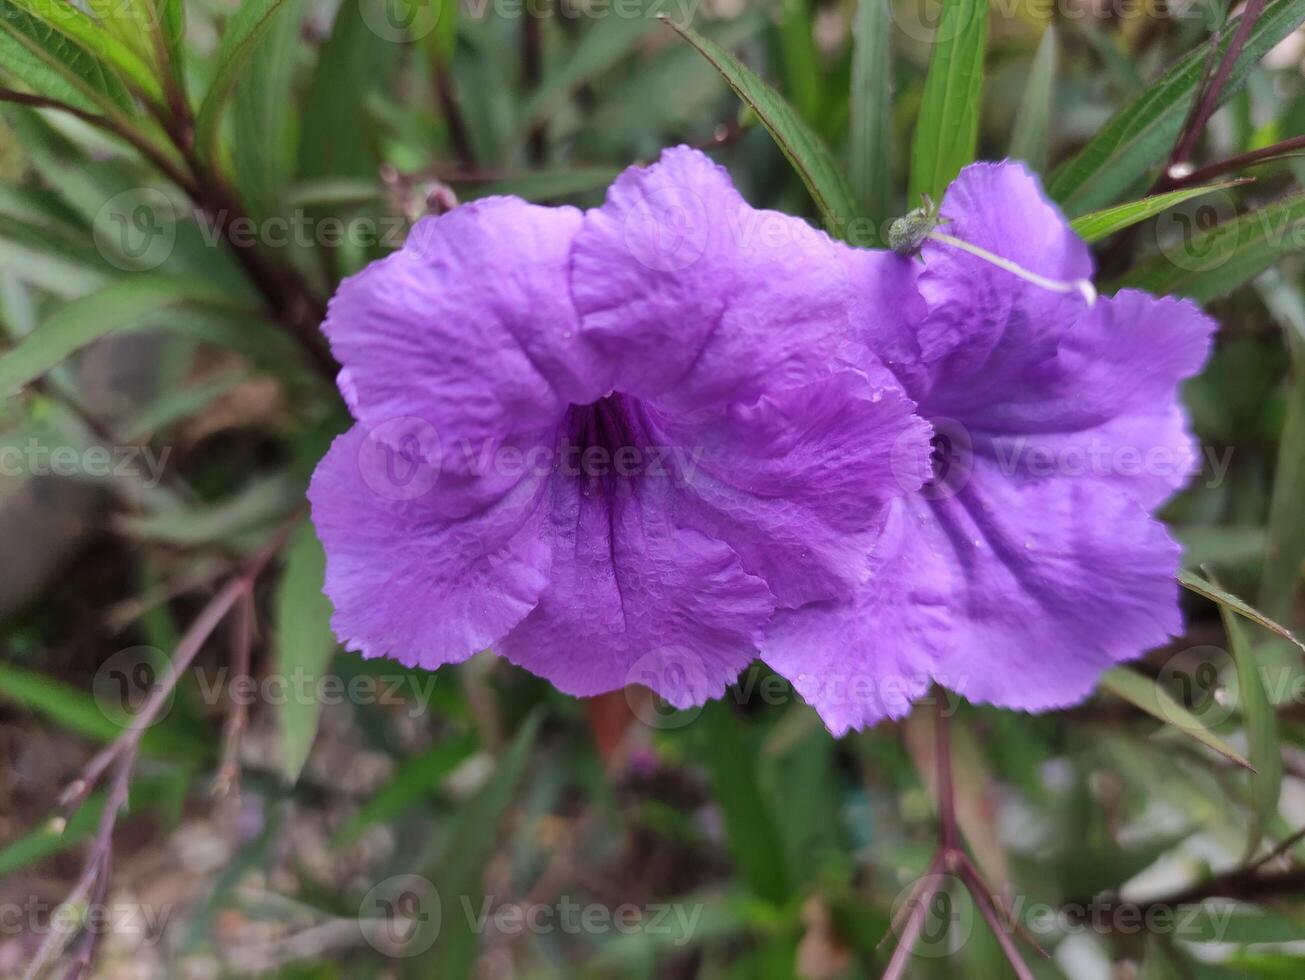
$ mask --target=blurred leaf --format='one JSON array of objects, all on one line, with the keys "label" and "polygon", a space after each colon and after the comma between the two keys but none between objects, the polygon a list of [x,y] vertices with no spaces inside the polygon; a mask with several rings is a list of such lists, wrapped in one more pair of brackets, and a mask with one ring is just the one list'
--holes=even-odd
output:
[{"label": "blurred leaf", "polygon": [[1246,733],[1250,760],[1256,771],[1251,776],[1253,815],[1248,831],[1244,860],[1249,860],[1253,856],[1271,821],[1276,818],[1283,773],[1283,769],[1274,709],[1265,690],[1257,659],[1242,622],[1228,606],[1220,604],[1220,612],[1235,665],[1238,682],[1238,701]]},{"label": "blurred leaf", "polygon": [[[276,621],[278,652],[277,665],[284,678],[307,678],[306,690],[315,692],[337,645],[330,624],[332,605],[324,593],[325,554],[310,522],[306,517],[295,531],[289,543],[285,568],[277,594]],[[315,694],[305,698],[287,697],[279,712],[282,741],[282,771],[288,785],[296,782],[310,751],[316,732],[322,703]]]},{"label": "blurred leaf", "polygon": [[[51,677],[8,664],[0,663],[0,698],[10,700],[79,734],[100,741],[109,742],[123,730],[92,695]],[[197,742],[185,731],[162,718],[144,733],[141,742],[142,750],[154,756],[184,758],[201,758],[208,753],[205,745]]]},{"label": "blurred leaf", "polygon": [[1298,194],[1189,236],[1125,273],[1117,285],[1141,289],[1154,293],[1183,295],[1203,303],[1224,295],[1258,275],[1284,254],[1305,248],[1305,194]]},{"label": "blurred leaf", "polygon": [[877,224],[891,217],[892,147],[892,70],[891,48],[892,26],[890,0],[858,0],[853,26],[853,54],[850,117],[850,180],[871,219]]},{"label": "blurred leaf", "polygon": [[1054,26],[1049,25],[1045,29],[1033,59],[1023,96],[1016,112],[1016,120],[1010,143],[1009,157],[1025,161],[1034,172],[1042,174],[1046,171],[1049,152],[1049,130],[1056,82],[1057,40]]},{"label": "blurred leaf", "polygon": [[1076,234],[1086,242],[1093,243],[1108,237],[1116,232],[1145,220],[1185,201],[1216,190],[1221,190],[1245,182],[1241,180],[1228,180],[1160,194],[1086,214],[1072,220],[1070,224]]},{"label": "blurred leaf", "polygon": [[132,324],[148,314],[169,307],[187,303],[204,303],[222,306],[232,305],[225,292],[207,281],[174,277],[141,275],[113,283],[96,292],[62,306],[14,348],[0,357],[0,398],[9,397],[68,356],[97,339]]},{"label": "blurred leaf", "polygon": [[438,743],[420,754],[404,761],[393,775],[337,832],[334,841],[337,846],[343,846],[357,839],[362,832],[372,825],[392,819],[404,810],[426,798],[441,786],[450,773],[469,758],[479,748],[479,740],[475,732],[468,731]]},{"label": "blurred leaf", "polygon": [[[101,25],[77,7],[63,0],[4,0],[0,5],[0,29],[15,29],[8,25],[20,23],[13,16],[21,9],[43,24],[47,31],[45,36],[48,44],[59,45],[56,34],[118,70],[129,84],[147,98],[160,103],[163,99],[163,93],[153,70],[145,59],[104,29]],[[111,89],[115,83],[106,81],[106,85]]]},{"label": "blurred leaf", "polygon": [[943,12],[938,25],[912,147],[909,204],[915,208],[925,194],[936,202],[941,200],[946,188],[964,166],[974,160],[977,144],[986,44],[987,0],[944,0]]},{"label": "blurred leaf", "polygon": [[527,97],[519,116],[518,138],[523,141],[527,134],[554,112],[579,88],[612,68],[626,58],[656,21],[651,16],[609,16],[587,28],[570,56],[544,77],[538,89]]},{"label": "blurred leaf", "polygon": [[275,22],[275,16],[286,0],[244,0],[225,26],[216,58],[217,70],[198,111],[195,127],[195,148],[199,159],[211,164],[216,160],[215,151],[220,124],[226,104],[238,80],[245,79],[246,67],[260,40]]},{"label": "blurred leaf", "polygon": [[[438,939],[428,953],[409,960],[409,975],[415,978],[471,976],[478,938],[467,913],[469,907],[472,916],[480,914],[485,865],[495,852],[499,822],[510,804],[530,761],[543,716],[538,708],[523,724],[499,760],[492,776],[472,799],[463,805],[454,818],[448,841],[433,877],[449,910],[442,925],[436,921],[426,922],[423,927],[438,930]],[[419,948],[422,944],[420,936],[413,943]]]},{"label": "blurred leaf", "polygon": [[[108,109],[126,113],[134,111],[131,97],[117,76],[97,57],[49,23],[29,14],[10,0],[0,0],[0,70],[15,76],[39,94],[69,103],[84,110]],[[71,20],[84,15],[69,6],[74,13],[62,20]]]},{"label": "blurred leaf", "polygon": [[1182,705],[1152,679],[1129,667],[1121,666],[1112,669],[1103,674],[1099,683],[1100,687],[1125,700],[1161,721],[1186,733],[1233,762],[1249,769],[1254,768],[1251,762],[1231,747],[1218,735],[1203,724],[1199,718]]},{"label": "blurred leaf", "polygon": [[[1210,53],[1208,45],[1199,45],[1110,120],[1082,150],[1053,173],[1047,191],[1071,217],[1108,205],[1166,156],[1177,138],[1204,76]],[[1220,104],[1232,97],[1244,82],[1252,66],[1269,50],[1305,21],[1305,0],[1271,0],[1252,30],[1220,96]],[[1223,32],[1219,53],[1225,52],[1236,32],[1235,21]]]},{"label": "blurred leaf", "polygon": [[1289,344],[1294,354],[1288,381],[1285,416],[1278,451],[1266,537],[1265,557],[1259,594],[1260,605],[1269,615],[1286,618],[1291,610],[1292,600],[1302,576],[1302,564],[1305,560],[1305,477],[1305,339]]},{"label": "blurred leaf", "polygon": [[75,812],[61,832],[51,821],[0,848],[0,877],[6,877],[36,862],[76,846],[94,834],[105,801],[103,793],[94,793]]},{"label": "blurred leaf", "polygon": [[838,238],[846,237],[850,222],[858,215],[855,198],[845,176],[826,146],[779,94],[722,47],[693,30],[663,18],[670,27],[701,52],[745,104],[752,109],[798,173],[819,210],[827,231]]},{"label": "blurred leaf", "polygon": [[813,31],[815,18],[811,0],[782,0],[779,14],[778,33],[784,71],[784,90],[792,106],[803,119],[813,126],[817,125],[822,106],[821,79],[819,67],[819,55],[816,49]]},{"label": "blurred leaf", "polygon": [[295,157],[293,117],[295,106],[292,87],[296,57],[300,44],[301,0],[286,0],[271,16],[264,32],[253,47],[241,84],[234,89],[232,108],[232,138],[230,148],[235,177],[243,200],[256,219],[276,215],[282,204],[283,193],[292,170]]},{"label": "blurred leaf", "polygon": [[172,77],[183,97],[185,92],[186,62],[185,40],[186,34],[186,17],[185,0],[154,0],[158,25],[166,50]]},{"label": "blurred leaf", "polygon": [[268,528],[288,515],[293,508],[303,500],[304,481],[292,473],[280,472],[253,478],[247,485],[217,503],[179,504],[147,514],[121,516],[114,523],[122,532],[138,538],[185,547],[219,544],[229,547],[243,548],[258,544]]},{"label": "blurred leaf", "polygon": [[360,176],[374,179],[378,162],[373,126],[365,106],[371,87],[386,79],[394,46],[369,28],[362,15],[362,4],[384,2],[380,0],[359,0],[338,6],[331,35],[322,48],[302,110],[297,172],[300,178]]},{"label": "blurred leaf", "polygon": [[756,896],[775,906],[783,905],[790,896],[790,877],[784,858],[787,851],[762,790],[755,755],[744,741],[742,721],[734,716],[727,700],[709,701],[703,708],[698,724],[703,726],[702,737],[698,742],[710,774],[714,801],[721,811],[729,852],[739,874]]},{"label": "blurred leaf", "polygon": [[620,171],[616,168],[590,167],[581,169],[535,172],[499,181],[477,188],[475,197],[494,195],[515,195],[530,201],[550,201],[602,190],[611,184]]}]

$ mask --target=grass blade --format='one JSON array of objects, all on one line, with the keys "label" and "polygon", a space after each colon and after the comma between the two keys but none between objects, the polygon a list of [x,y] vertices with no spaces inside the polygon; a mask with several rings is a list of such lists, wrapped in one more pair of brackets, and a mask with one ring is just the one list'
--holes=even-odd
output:
[{"label": "grass blade", "polygon": [[877,223],[891,217],[890,193],[892,173],[892,102],[891,19],[888,0],[859,0],[853,25],[853,57],[850,99],[850,165],[851,183],[870,218]]},{"label": "grass blade", "polygon": [[1266,616],[1244,601],[1215,584],[1200,577],[1189,571],[1184,570],[1179,573],[1178,580],[1181,585],[1191,591],[1244,618],[1254,622],[1305,651],[1305,645],[1288,629]]},{"label": "grass blade", "polygon": [[910,204],[914,207],[926,193],[935,201],[941,200],[944,190],[964,166],[974,160],[977,143],[986,44],[987,0],[946,0],[934,44],[912,148],[910,187]]},{"label": "grass blade", "polygon": [[678,25],[663,16],[663,20],[693,46],[715,67],[739,98],[753,110],[801,177],[817,206],[830,234],[842,238],[847,237],[859,212],[853,193],[845,175],[826,146],[783,98],[749,69],[718,45],[690,28]]},{"label": "grass blade", "polygon": [[1057,58],[1057,40],[1054,26],[1049,25],[1045,30],[1037,48],[1019,107],[1009,149],[1009,157],[1025,161],[1039,175],[1046,172],[1049,153],[1049,133]]}]

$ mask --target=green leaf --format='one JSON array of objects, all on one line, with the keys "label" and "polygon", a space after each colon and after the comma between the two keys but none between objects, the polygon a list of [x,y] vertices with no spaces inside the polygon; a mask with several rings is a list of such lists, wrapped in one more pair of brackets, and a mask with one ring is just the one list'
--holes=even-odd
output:
[{"label": "green leaf", "polygon": [[282,205],[284,192],[292,171],[295,155],[292,121],[294,105],[292,87],[296,54],[300,45],[301,0],[287,0],[272,16],[266,30],[253,49],[244,75],[245,83],[236,87],[232,102],[232,137],[230,149],[235,178],[243,200],[254,217],[262,219],[276,214]]},{"label": "green leaf", "polygon": [[877,223],[892,217],[890,199],[892,175],[892,81],[890,0],[859,0],[853,24],[852,80],[850,94],[850,167],[851,183],[864,206],[866,214]]},{"label": "green leaf", "polygon": [[[98,741],[109,742],[123,730],[92,695],[49,676],[0,662],[0,698],[16,703],[76,733]],[[206,754],[205,746],[197,742],[183,730],[166,719],[160,719],[144,732],[141,741],[141,749],[154,756],[196,759]]]},{"label": "green leaf", "polygon": [[426,798],[441,786],[451,772],[468,759],[479,748],[479,740],[474,732],[465,732],[460,735],[440,742],[424,752],[405,761],[397,770],[391,779],[364,804],[353,817],[344,824],[333,839],[338,847],[352,842],[369,826],[392,819],[404,810]]},{"label": "green leaf", "polygon": [[[276,602],[276,623],[278,642],[278,667],[283,677],[293,679],[301,676],[307,679],[308,685],[291,684],[292,690],[315,690],[337,648],[336,640],[330,627],[331,603],[324,593],[325,554],[310,521],[305,519],[297,528],[291,539]],[[321,707],[320,698],[291,696],[285,699],[279,714],[282,736],[282,772],[288,784],[295,784],[306,761],[316,733]]]},{"label": "green leaf", "polygon": [[1023,160],[1031,169],[1040,174],[1045,172],[1049,153],[1049,132],[1054,93],[1057,56],[1057,40],[1054,26],[1049,25],[1045,30],[1036,51],[1022,98],[1017,113],[1009,150],[1009,157]]},{"label": "green leaf", "polygon": [[116,75],[98,58],[81,45],[42,20],[30,14],[8,0],[0,0],[0,54],[4,71],[20,80],[38,94],[70,104],[87,111],[132,112],[134,108],[130,95]]},{"label": "green leaf", "polygon": [[302,499],[305,480],[292,472],[281,471],[253,478],[238,491],[217,502],[181,503],[146,514],[119,517],[114,523],[117,529],[136,538],[183,547],[221,544],[225,547],[255,546],[266,534],[268,529],[287,516]]},{"label": "green leaf", "polygon": [[163,102],[163,92],[154,71],[147,61],[76,6],[64,0],[5,0],[0,7],[0,21],[8,20],[12,10],[21,9],[46,26],[49,31],[62,36],[118,71],[130,86],[152,101]]},{"label": "green leaf", "polygon": [[727,699],[709,702],[703,709],[700,722],[704,727],[699,745],[710,774],[714,800],[721,810],[729,852],[740,876],[756,896],[775,906],[783,905],[790,896],[790,876],[784,860],[786,849],[762,789],[755,754],[745,742],[742,729],[743,722],[734,716]]},{"label": "green leaf", "polygon": [[[1086,147],[1054,172],[1047,190],[1071,217],[1109,204],[1167,156],[1177,138],[1206,71],[1210,50],[1203,44],[1192,51],[1106,123]],[[1244,82],[1252,66],[1269,50],[1305,21],[1305,0],[1271,0],[1254,26],[1220,96],[1221,104],[1233,96]],[[1236,32],[1236,20],[1224,29],[1219,53],[1225,52]]]},{"label": "green leaf", "polygon": [[366,105],[371,89],[385,80],[388,68],[395,64],[392,44],[373,31],[363,18],[362,3],[379,3],[383,0],[364,0],[340,4],[330,37],[323,46],[302,109],[297,169],[298,178],[365,177],[374,180],[379,160],[374,125]]},{"label": "green leaf", "polygon": [[814,38],[814,13],[811,0],[782,0],[778,28],[779,44],[784,69],[785,89],[793,106],[801,117],[814,126],[820,114],[822,99],[819,57]]},{"label": "green leaf", "polygon": [[986,0],[946,0],[938,27],[913,140],[909,196],[913,208],[926,193],[934,201],[940,201],[947,186],[965,165],[975,159],[983,82],[987,5]]},{"label": "green leaf", "polygon": [[1249,859],[1254,853],[1271,821],[1276,817],[1283,773],[1276,718],[1273,707],[1265,690],[1257,659],[1242,622],[1228,606],[1220,604],[1220,612],[1235,665],[1238,682],[1238,700],[1247,739],[1250,761],[1256,770],[1251,779],[1253,817],[1249,827],[1244,859]]},{"label": "green leaf", "polygon": [[1242,180],[1230,180],[1221,182],[1196,186],[1151,196],[1084,215],[1072,220],[1071,227],[1080,238],[1089,243],[1097,242],[1121,230],[1145,220],[1185,201],[1214,191],[1228,188],[1246,182]]},{"label": "green leaf", "polygon": [[1152,679],[1128,667],[1121,666],[1112,669],[1103,674],[1099,682],[1100,687],[1125,700],[1161,721],[1185,733],[1235,763],[1249,769],[1254,769],[1252,763],[1229,745],[1217,734],[1204,725],[1200,719],[1175,699]]},{"label": "green leaf", "polygon": [[596,167],[534,172],[485,185],[476,189],[474,197],[494,195],[513,195],[532,201],[550,201],[603,190],[610,185],[620,172],[618,168]]},{"label": "green leaf", "polygon": [[245,0],[226,25],[216,57],[217,70],[197,114],[195,135],[196,151],[201,160],[213,162],[220,124],[225,106],[237,81],[243,77],[248,62],[260,39],[273,24],[275,15],[286,0]]},{"label": "green leaf", "polygon": [[1152,293],[1184,295],[1202,303],[1227,294],[1263,271],[1288,252],[1305,249],[1305,196],[1303,192],[1182,239],[1126,273],[1116,285],[1142,289]]},{"label": "green leaf", "polygon": [[1179,573],[1178,578],[1181,585],[1191,591],[1244,618],[1254,622],[1305,651],[1305,646],[1291,631],[1263,614],[1238,597],[1224,590],[1217,585],[1200,577],[1189,571],[1185,570]]},{"label": "green leaf", "polygon": [[[409,975],[413,977],[470,977],[478,943],[473,924],[462,905],[465,900],[473,915],[479,914],[484,887],[484,868],[498,846],[498,825],[513,798],[530,760],[543,716],[537,709],[523,724],[498,762],[493,774],[475,796],[461,807],[454,819],[448,840],[432,876],[451,905],[441,923],[433,917],[422,925],[425,930],[438,930],[438,940],[427,954],[411,958]],[[420,949],[424,940],[420,932],[413,942]]]},{"label": "green leaf", "polygon": [[[1288,382],[1285,416],[1278,450],[1267,530],[1264,562],[1259,593],[1259,603],[1270,615],[1286,618],[1291,608],[1292,600],[1300,583],[1305,554],[1305,507],[1300,506],[1305,497],[1305,328],[1305,316],[1300,316],[1295,326],[1303,331],[1300,335],[1288,334],[1293,357]],[[1279,284],[1282,289],[1293,287],[1293,300],[1298,309],[1304,305],[1299,288],[1284,280]]]},{"label": "green leaf", "polygon": [[853,225],[859,214],[854,195],[845,175],[826,146],[783,98],[750,70],[717,44],[688,27],[677,25],[662,15],[661,19],[693,46],[712,64],[739,98],[752,109],[801,177],[817,206],[830,234],[845,239],[862,231]]},{"label": "green leaf", "polygon": [[230,300],[223,290],[205,281],[171,277],[141,275],[112,283],[96,292],[72,301],[57,310],[14,348],[0,357],[0,398],[7,398],[73,353],[95,340],[136,323],[147,315],[169,307],[190,303],[230,306]]}]

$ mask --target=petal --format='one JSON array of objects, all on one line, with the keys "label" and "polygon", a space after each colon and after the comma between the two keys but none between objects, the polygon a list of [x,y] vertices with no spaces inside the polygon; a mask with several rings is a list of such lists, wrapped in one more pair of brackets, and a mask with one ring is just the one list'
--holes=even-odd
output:
[{"label": "petal", "polygon": [[763,397],[751,405],[735,405],[727,413],[703,418],[662,420],[661,436],[678,449],[671,459],[683,490],[676,507],[681,522],[727,542],[740,556],[746,569],[766,580],[781,607],[849,594],[869,571],[869,554],[883,519],[883,504],[893,497],[915,491],[928,476],[930,426],[913,413],[913,403],[896,387],[873,387],[862,375],[846,372],[832,378]]},{"label": "petal", "polygon": [[1165,642],[1182,629],[1176,581],[1180,549],[1132,497],[1101,481],[1063,478],[1019,485],[1006,479],[991,463],[978,458],[968,483],[957,493],[929,500],[924,493],[897,504],[878,551],[882,564],[854,603],[819,606],[778,614],[763,646],[765,660],[794,683],[835,732],[905,713],[901,691],[918,696],[927,676],[973,700],[1033,712],[1066,706],[1088,696],[1102,671]]},{"label": "petal", "polygon": [[[929,311],[917,334],[923,364],[927,365],[932,394],[919,397],[935,413],[978,420],[988,405],[1003,398],[1009,385],[1054,356],[1060,342],[1088,305],[1078,292],[1062,293],[1040,286],[954,246],[928,238],[920,255],[925,264],[917,282]],[[1044,277],[1063,281],[1091,278],[1092,264],[1088,248],[1074,234],[1057,208],[1046,199],[1036,178],[1018,163],[968,165],[948,188],[940,211],[944,220],[939,230]]]},{"label": "petal", "polygon": [[583,331],[597,348],[622,361],[616,388],[654,401],[667,412],[681,412],[730,401],[750,402],[769,390],[797,386],[828,372],[837,360],[863,361],[865,356],[851,330],[852,291],[845,264],[852,251],[799,219],[781,213],[752,209],[732,186],[728,173],[697,151],[680,146],[666,151],[655,166],[627,169],[613,185],[603,206],[588,213],[574,249],[572,288]]},{"label": "petal", "polygon": [[975,438],[975,450],[989,455],[1011,479],[1087,476],[1105,481],[1133,495],[1149,511],[1181,487],[1200,465],[1199,449],[1189,432],[1179,397],[1179,383],[1198,372],[1209,353],[1215,323],[1188,300],[1160,299],[1127,289],[1113,298],[1102,298],[1061,343],[1054,370],[1031,378],[985,415],[986,434]]},{"label": "petal", "polygon": [[388,656],[410,666],[432,669],[445,663],[460,662],[497,641],[530,612],[547,583],[552,554],[543,479],[526,479],[473,517],[450,523],[431,516],[434,474],[418,469],[413,480],[393,482],[386,470],[388,450],[358,424],[337,439],[316,469],[309,490],[313,519],[327,556],[325,591],[335,605],[332,626],[342,643],[367,657]]},{"label": "petal", "polygon": [[573,478],[556,477],[551,488],[551,533],[556,540],[551,582],[535,609],[496,648],[502,655],[573,695],[591,696],[638,682],[650,687],[680,708],[720,695],[755,656],[761,632],[773,609],[766,583],[743,571],[737,555],[726,545],[694,531],[676,527],[669,517],[669,487],[661,480],[615,481],[593,488]]},{"label": "petal", "polygon": [[420,419],[433,426],[444,449],[443,465],[449,473],[471,468],[468,460],[483,447],[501,443],[530,444],[553,425],[569,403],[591,401],[610,388],[611,371],[581,340],[568,286],[568,258],[583,216],[574,208],[540,208],[515,198],[484,199],[417,223],[402,249],[343,282],[332,301],[323,328],[346,371],[343,381],[356,417],[385,440],[396,442],[407,430],[392,431],[394,419]]}]

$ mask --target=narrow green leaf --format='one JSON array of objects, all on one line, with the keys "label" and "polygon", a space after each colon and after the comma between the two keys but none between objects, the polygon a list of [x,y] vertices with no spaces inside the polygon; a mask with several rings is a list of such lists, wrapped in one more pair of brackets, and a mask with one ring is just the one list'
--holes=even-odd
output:
[{"label": "narrow green leaf", "polygon": [[1183,587],[1261,626],[1305,651],[1305,645],[1291,631],[1263,614],[1238,597],[1224,590],[1217,585],[1185,569],[1178,574],[1178,581]]},{"label": "narrow green leaf", "polygon": [[892,173],[892,81],[890,0],[859,0],[853,24],[852,80],[850,94],[850,168],[851,182],[869,217],[877,224],[892,217],[890,200]]},{"label": "narrow green leaf", "polygon": [[[1211,53],[1207,45],[1198,46],[1106,123],[1088,145],[1054,172],[1047,189],[1052,197],[1059,202],[1067,214],[1075,216],[1110,204],[1167,155],[1177,138],[1202,79]],[[1305,0],[1271,0],[1255,25],[1219,98],[1222,104],[1239,90],[1253,65],[1269,50],[1305,21]],[[1236,32],[1235,20],[1223,30],[1220,53],[1226,50]]]},{"label": "narrow green leaf", "polygon": [[786,849],[761,787],[755,754],[745,744],[740,720],[732,714],[728,701],[717,700],[704,706],[699,723],[704,726],[700,747],[709,770],[714,800],[720,808],[730,854],[740,876],[756,896],[776,906],[783,905],[790,896],[790,875],[784,860]]},{"label": "narrow green leaf", "polygon": [[1276,816],[1283,774],[1276,719],[1273,707],[1264,688],[1258,661],[1242,622],[1228,606],[1220,604],[1220,610],[1238,680],[1239,705],[1246,734],[1250,760],[1256,771],[1250,780],[1254,807],[1245,850],[1245,859],[1249,859],[1255,852],[1270,822]]},{"label": "narrow green leaf", "polygon": [[1265,270],[1284,254],[1305,249],[1305,196],[1303,192],[1183,238],[1125,274],[1116,285],[1141,289],[1157,294],[1178,294],[1203,302],[1223,296]]},{"label": "narrow green leaf", "polygon": [[[450,905],[442,923],[433,918],[422,924],[422,930],[435,930],[439,937],[427,954],[411,958],[409,975],[415,977],[470,977],[478,941],[473,922],[466,912],[469,907],[473,916],[480,913],[485,865],[496,849],[499,822],[513,799],[530,760],[543,715],[537,710],[525,722],[499,760],[493,774],[477,794],[460,809],[453,822],[449,838],[432,877]],[[422,932],[412,942],[417,949],[425,943]]]},{"label": "narrow green leaf", "polygon": [[[1286,409],[1276,464],[1266,538],[1266,546],[1259,593],[1259,604],[1272,616],[1286,618],[1302,577],[1302,566],[1305,562],[1305,508],[1301,504],[1305,497],[1305,329],[1301,335],[1288,334],[1289,346],[1293,353],[1286,400]],[[1294,288],[1294,298],[1299,304],[1301,297],[1299,288]],[[1305,327],[1305,316],[1295,327]],[[1296,285],[1283,281],[1282,288]]]},{"label": "narrow green leaf", "polygon": [[440,742],[424,752],[403,762],[389,781],[368,800],[351,819],[342,826],[333,840],[338,847],[356,839],[369,826],[392,819],[407,808],[425,799],[441,785],[450,773],[470,757],[478,748],[479,740],[475,733],[470,731]]},{"label": "narrow green leaf", "polygon": [[843,239],[861,232],[853,225],[859,213],[853,193],[845,175],[826,146],[783,98],[749,69],[718,45],[690,28],[678,25],[662,15],[661,19],[693,46],[712,64],[739,98],[753,110],[801,177],[817,206],[830,234]]},{"label": "narrow green leaf", "polygon": [[1115,667],[1101,676],[1099,687],[1125,700],[1161,721],[1178,729],[1235,763],[1248,769],[1255,769],[1252,763],[1229,745],[1217,734],[1205,726],[1200,719],[1175,699],[1152,679],[1128,667]]},{"label": "narrow green leaf", "polygon": [[[331,603],[324,593],[325,554],[310,521],[305,519],[295,531],[289,544],[285,568],[277,594],[276,623],[278,642],[278,666],[284,678],[293,679],[302,676],[309,682],[305,685],[290,684],[292,691],[315,691],[336,649],[336,640],[330,627]],[[322,702],[315,696],[285,698],[279,713],[282,737],[282,773],[288,784],[296,783],[315,738]]]},{"label": "narrow green leaf", "polygon": [[821,110],[822,100],[819,56],[813,35],[814,17],[811,0],[782,0],[778,28],[779,42],[784,70],[785,90],[798,114],[811,125],[816,125]]},{"label": "narrow green leaf", "polygon": [[137,322],[147,315],[169,307],[190,303],[230,306],[230,300],[224,291],[207,282],[176,277],[142,275],[113,283],[94,293],[69,302],[57,310],[14,348],[0,357],[0,398],[7,398],[71,354],[97,339]]},{"label": "narrow green leaf", "polygon": [[0,51],[2,70],[19,79],[38,94],[71,104],[87,111],[103,110],[129,113],[134,110],[131,97],[117,76],[99,59],[78,42],[8,0],[0,0]]},{"label": "narrow green leaf", "polygon": [[974,160],[977,144],[986,44],[987,0],[946,0],[935,38],[923,98],[916,125],[912,149],[910,184],[910,202],[913,208],[926,193],[935,201],[940,201],[947,186],[965,165]]},{"label": "narrow green leaf", "polygon": [[1086,242],[1095,243],[1117,232],[1147,219],[1183,202],[1217,190],[1225,189],[1246,182],[1242,180],[1230,180],[1221,182],[1191,187],[1160,194],[1086,214],[1072,220],[1071,227]]},{"label": "narrow green leaf", "polygon": [[540,171],[498,181],[477,188],[473,197],[493,195],[513,195],[532,201],[550,201],[603,190],[611,184],[620,171],[616,168],[600,167],[589,167],[569,170]]},{"label": "narrow green leaf", "polygon": [[266,218],[278,213],[296,154],[291,123],[293,110],[292,86],[296,53],[300,44],[301,0],[286,0],[272,16],[267,28],[252,50],[245,74],[245,83],[236,87],[232,100],[232,137],[230,148],[233,169],[242,199],[255,218]]},{"label": "narrow green leaf", "polygon": [[1053,105],[1057,56],[1057,40],[1054,26],[1049,25],[1045,29],[1034,56],[1025,89],[1018,108],[1009,150],[1009,157],[1023,160],[1031,169],[1040,174],[1046,171],[1049,152],[1050,119]]},{"label": "narrow green leaf", "polygon": [[4,20],[8,11],[18,9],[25,11],[52,31],[63,36],[120,72],[130,86],[152,101],[162,102],[163,94],[154,70],[147,61],[75,5],[64,0],[6,0],[0,8],[0,20]]},{"label": "narrow green leaf", "polygon": [[363,0],[339,4],[330,37],[322,48],[304,102],[300,121],[297,178],[356,177],[375,178],[379,157],[376,145],[375,126],[366,105],[374,87],[384,84],[389,69],[398,62],[393,55],[393,43],[370,28],[363,15],[363,3],[381,4],[384,0]]},{"label": "narrow green leaf", "polygon": [[246,0],[237,10],[225,28],[216,58],[217,66],[216,72],[197,114],[195,139],[197,152],[201,160],[212,161],[223,111],[237,81],[242,77],[249,59],[263,34],[272,26],[274,16],[286,0]]},{"label": "narrow green leaf", "polygon": [[[92,695],[47,675],[0,662],[0,698],[16,703],[78,734],[99,741],[109,742],[123,730]],[[196,759],[205,755],[205,748],[179,726],[171,724],[167,718],[161,718],[142,735],[141,745],[143,750],[155,756]]]}]

